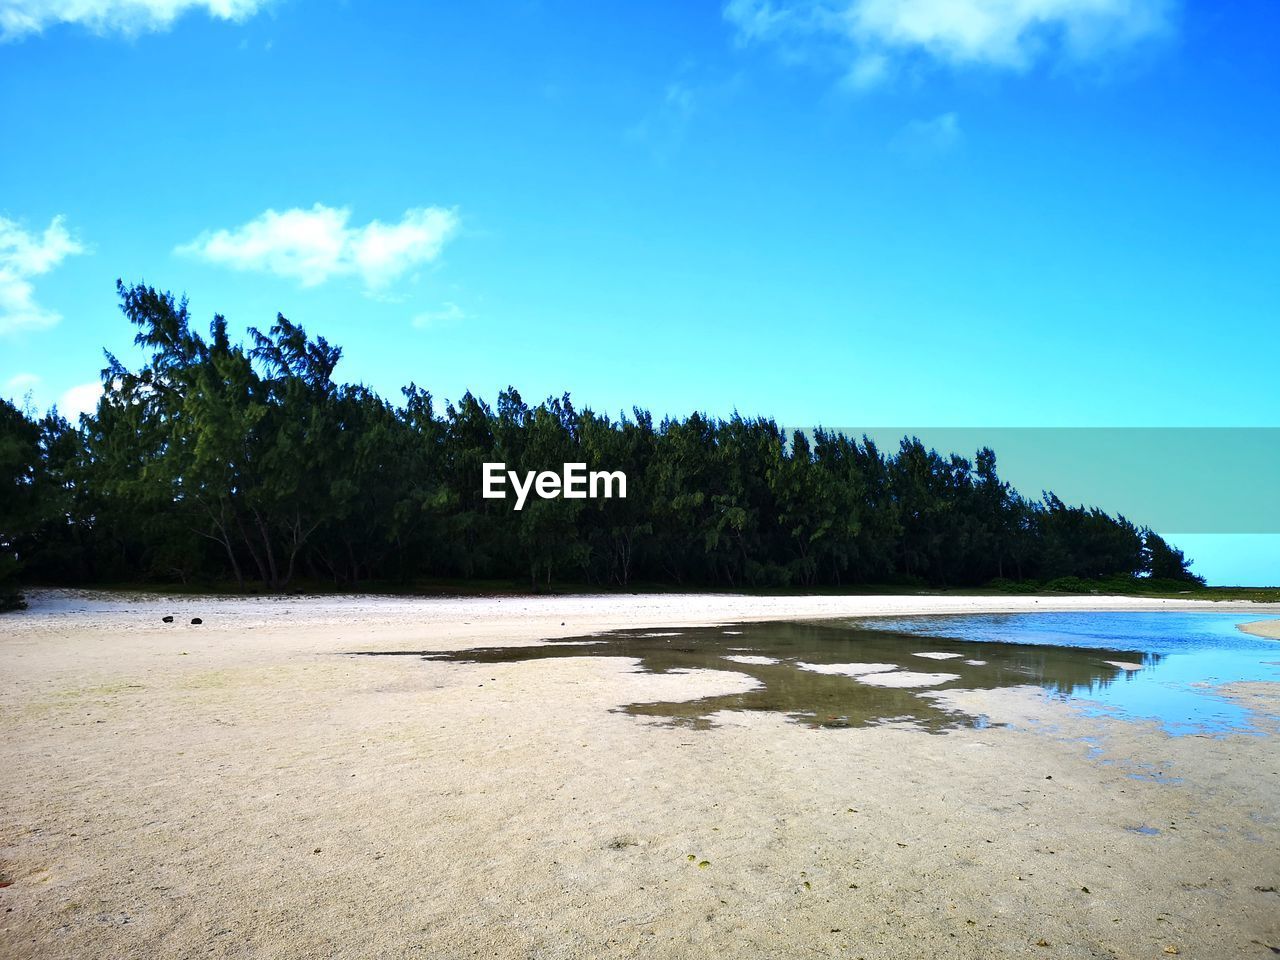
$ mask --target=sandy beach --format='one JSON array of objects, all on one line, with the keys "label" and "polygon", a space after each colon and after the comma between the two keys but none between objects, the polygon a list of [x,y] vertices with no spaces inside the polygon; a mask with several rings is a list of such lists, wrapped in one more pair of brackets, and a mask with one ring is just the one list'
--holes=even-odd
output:
[{"label": "sandy beach", "polygon": [[1071,610],[1200,610],[1276,615],[1263,605],[1121,598],[635,596],[435,599],[171,599],[53,592],[35,594],[30,611],[0,618],[0,906],[0,954],[7,958],[588,957],[1268,957],[1280,950],[1280,684],[1243,683],[1216,692],[1255,711],[1255,734],[1170,737],[1157,726],[1095,716],[1027,687],[947,695],[990,716],[993,726],[932,735],[904,725],[817,730],[769,713],[725,713],[711,730],[687,730],[611,711],[625,703],[726,693],[750,679],[733,671],[639,674],[627,660],[578,657],[507,664],[460,664],[345,653],[532,643],[611,629],[894,614]]},{"label": "sandy beach", "polygon": [[1272,639],[1280,639],[1280,620],[1266,620],[1241,624],[1240,629],[1251,634]]}]

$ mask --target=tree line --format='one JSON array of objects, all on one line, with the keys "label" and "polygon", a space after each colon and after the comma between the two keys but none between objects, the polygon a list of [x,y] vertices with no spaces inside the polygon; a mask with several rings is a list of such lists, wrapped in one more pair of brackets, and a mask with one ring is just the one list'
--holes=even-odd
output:
[{"label": "tree line", "polygon": [[[450,578],[521,580],[536,588],[556,582],[621,587],[636,583],[722,588],[843,586],[894,583],[948,586],[1125,575],[1194,582],[1186,557],[1153,532],[1096,508],[1067,505],[1051,493],[1028,500],[998,477],[995,453],[984,447],[971,458],[939,453],[908,437],[894,450],[826,429],[787,432],[770,418],[689,416],[658,421],[641,408],[616,419],[574,406],[568,394],[531,406],[511,387],[491,405],[470,393],[438,410],[431,393],[411,383],[394,404],[364,386],[334,380],[342,350],[279,315],[266,332],[251,327],[244,342],[233,341],[220,314],[203,336],[194,329],[186,300],[148,286],[117,284],[123,310],[148,358],[134,371],[108,353],[99,407],[72,425],[54,410],[43,416],[0,400],[0,468],[7,492],[0,510],[0,579],[64,583],[233,581],[240,589],[284,590],[301,581],[353,585]],[[574,462],[627,473],[627,499],[532,500],[521,510],[481,496],[481,465],[494,460],[522,473]]]}]

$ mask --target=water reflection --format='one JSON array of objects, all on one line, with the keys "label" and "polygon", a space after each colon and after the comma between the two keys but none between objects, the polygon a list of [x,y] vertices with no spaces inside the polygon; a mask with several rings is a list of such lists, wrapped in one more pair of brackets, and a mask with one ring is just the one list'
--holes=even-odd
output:
[{"label": "water reflection", "polygon": [[860,626],[892,628],[922,639],[942,633],[973,642],[1016,642],[1021,644],[1065,646],[1098,653],[1124,645],[1152,656],[1151,669],[1129,670],[1123,682],[1062,691],[1084,701],[1086,709],[1125,719],[1155,719],[1171,734],[1220,733],[1235,731],[1258,732],[1246,707],[1219,694],[1221,685],[1245,681],[1280,681],[1280,642],[1243,633],[1236,625],[1271,617],[1233,613],[1115,612],[919,617],[860,621]]},{"label": "water reflection", "polygon": [[904,721],[934,732],[988,722],[943,704],[933,695],[938,691],[1036,685],[1055,696],[1076,698],[1116,716],[1159,719],[1171,733],[1249,729],[1249,717],[1243,707],[1214,695],[1212,685],[1242,679],[1280,679],[1280,644],[1247,636],[1234,629],[1237,622],[1257,618],[1203,614],[1034,614],[972,617],[915,617],[864,621],[743,624],[734,627],[620,631],[528,647],[486,647],[439,653],[391,653],[459,663],[504,663],[571,657],[617,657],[635,660],[639,671],[657,673],[711,669],[746,674],[757,682],[750,691],[691,700],[636,703],[619,708],[626,713],[694,727],[709,727],[721,711],[772,711],[814,726],[844,727]]}]

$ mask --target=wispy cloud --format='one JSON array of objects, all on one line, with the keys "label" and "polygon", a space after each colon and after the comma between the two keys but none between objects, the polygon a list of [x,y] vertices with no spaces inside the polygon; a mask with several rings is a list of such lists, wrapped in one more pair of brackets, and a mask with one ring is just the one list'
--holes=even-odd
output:
[{"label": "wispy cloud", "polygon": [[865,88],[883,81],[906,62],[923,60],[952,67],[979,66],[1022,71],[1047,58],[1095,59],[1168,31],[1173,0],[729,0],[723,11],[742,43],[774,43],[795,59],[807,45],[816,45],[840,63],[850,87]]},{"label": "wispy cloud", "polygon": [[9,396],[21,396],[30,392],[41,382],[41,378],[37,375],[30,373],[20,373],[11,377],[6,381],[5,388]]},{"label": "wispy cloud", "polygon": [[626,131],[627,138],[633,142],[644,144],[656,160],[665,161],[678,152],[684,141],[691,121],[697,108],[697,98],[692,87],[682,81],[672,81],[665,89],[661,101],[645,116]]},{"label": "wispy cloud", "polygon": [[467,319],[468,315],[466,311],[454,302],[444,302],[439,309],[418,313],[412,320],[412,326],[421,329],[436,328],[450,326]]},{"label": "wispy cloud", "polygon": [[434,261],[459,227],[459,218],[455,210],[436,207],[410,208],[397,223],[384,224],[376,219],[361,227],[349,225],[350,210],[315,204],[311,209],[269,210],[239,227],[205,232],[191,242],[177,248],[176,252],[237,270],[267,273],[296,281],[309,288],[337,277],[359,277],[370,291],[380,292],[413,268]]},{"label": "wispy cloud", "polygon": [[60,314],[37,303],[33,278],[49,273],[67,257],[84,253],[86,248],[71,235],[64,226],[63,217],[54,217],[42,234],[26,231],[16,222],[0,216],[0,335],[26,330],[46,329],[57,324],[61,318]]},{"label": "wispy cloud", "polygon": [[78,24],[99,33],[120,33],[128,35],[168,29],[180,16],[191,11],[202,11],[212,18],[237,21],[246,19],[266,5],[266,0],[0,0],[0,39],[11,40],[40,32],[56,24]]},{"label": "wispy cloud", "polygon": [[946,112],[930,119],[912,121],[903,127],[889,145],[892,150],[915,164],[924,164],[952,152],[960,145],[963,135],[956,112]]}]

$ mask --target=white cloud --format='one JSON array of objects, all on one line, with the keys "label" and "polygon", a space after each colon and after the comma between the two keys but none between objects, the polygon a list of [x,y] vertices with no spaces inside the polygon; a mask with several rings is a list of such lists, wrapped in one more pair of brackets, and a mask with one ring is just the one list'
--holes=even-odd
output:
[{"label": "white cloud", "polygon": [[467,314],[458,304],[451,302],[445,302],[440,309],[421,313],[415,316],[411,322],[414,327],[422,329],[447,326],[457,323],[467,318]]},{"label": "white cloud", "polygon": [[359,276],[370,290],[381,290],[413,268],[434,261],[458,228],[459,218],[454,210],[432,207],[409,209],[398,223],[384,224],[375,220],[362,227],[349,227],[350,210],[317,204],[309,210],[296,208],[280,212],[271,209],[240,227],[207,232],[175,251],[237,270],[263,272],[298,281],[309,288],[335,277]]},{"label": "white cloud", "polygon": [[67,257],[85,252],[85,247],[72,237],[63,224],[63,217],[57,216],[40,236],[26,231],[16,222],[0,216],[0,335],[26,330],[46,329],[57,324],[62,317],[57,312],[43,307],[36,302],[33,278],[50,272]]},{"label": "white cloud", "polygon": [[0,0],[0,39],[11,40],[30,34],[42,32],[47,27],[61,23],[81,25],[100,33],[114,32],[135,35],[142,32],[168,29],[180,16],[190,11],[203,10],[208,16],[219,19],[238,21],[246,19],[265,6],[264,0]]},{"label": "white cloud", "polygon": [[62,394],[57,403],[58,412],[73,424],[77,422],[81,414],[92,414],[96,413],[99,401],[103,393],[103,384],[99,381],[72,386]]},{"label": "white cloud", "polygon": [[723,12],[743,43],[768,41],[783,45],[793,57],[798,46],[816,43],[832,49],[844,63],[849,86],[867,87],[888,77],[891,67],[913,57],[953,66],[978,65],[1024,71],[1041,59],[1056,55],[1074,59],[1091,59],[1168,31],[1171,0],[776,0],[729,0]]},{"label": "white cloud", "polygon": [[[102,382],[96,381],[74,385],[57,396],[55,405],[59,413],[74,424],[82,414],[95,414],[103,391]],[[39,411],[47,409],[50,396],[49,387],[39,376],[31,373],[19,373],[5,382],[6,394],[19,403],[27,402],[29,412],[39,415]]]}]

